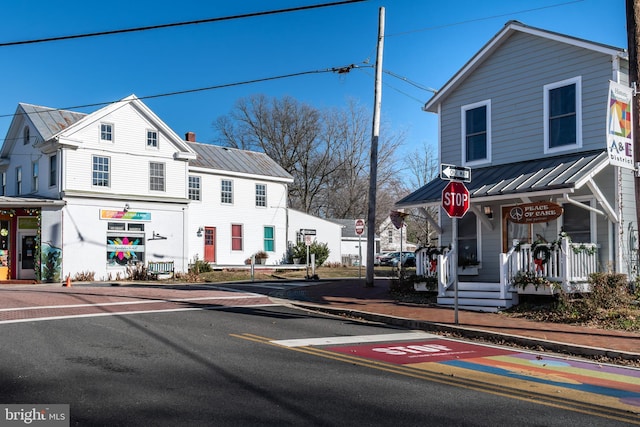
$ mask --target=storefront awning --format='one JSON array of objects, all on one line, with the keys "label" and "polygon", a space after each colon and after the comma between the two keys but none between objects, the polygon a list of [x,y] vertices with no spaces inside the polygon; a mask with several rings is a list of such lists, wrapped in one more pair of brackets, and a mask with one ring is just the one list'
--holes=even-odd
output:
[{"label": "storefront awning", "polygon": [[0,209],[13,208],[33,208],[53,206],[65,206],[65,201],[57,199],[31,198],[33,197],[16,197],[0,196]]},{"label": "storefront awning", "polygon": [[[588,183],[592,178],[609,164],[607,153],[603,150],[598,150],[561,156],[548,157],[541,159],[473,169],[471,173],[471,182],[465,184],[469,191],[472,202],[485,202],[509,198],[527,198],[537,196],[545,196],[551,194],[568,194]],[[442,198],[442,191],[448,181],[437,178],[397,202],[395,206],[399,208],[411,208],[439,204]]]}]

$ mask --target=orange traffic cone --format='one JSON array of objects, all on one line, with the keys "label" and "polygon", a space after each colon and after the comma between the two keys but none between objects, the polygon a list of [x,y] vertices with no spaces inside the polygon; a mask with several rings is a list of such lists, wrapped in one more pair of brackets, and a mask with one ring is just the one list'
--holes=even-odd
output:
[{"label": "orange traffic cone", "polygon": [[67,287],[71,287],[71,281],[70,276],[67,276],[65,284],[62,286]]}]

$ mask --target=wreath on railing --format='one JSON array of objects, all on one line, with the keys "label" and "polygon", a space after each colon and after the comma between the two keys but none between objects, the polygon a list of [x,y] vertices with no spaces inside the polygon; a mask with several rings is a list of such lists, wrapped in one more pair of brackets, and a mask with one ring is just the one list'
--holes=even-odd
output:
[{"label": "wreath on railing", "polygon": [[544,242],[543,242],[537,240],[532,244],[531,248],[536,271],[543,271],[544,266],[549,260],[551,255],[551,251],[548,245]]},{"label": "wreath on railing", "polygon": [[568,237],[565,232],[561,232],[558,239],[550,243],[545,240],[542,236],[538,234],[535,241],[531,245],[532,256],[536,272],[543,272],[544,266],[547,264],[551,257],[552,251],[561,248],[561,243],[562,238]]},{"label": "wreath on railing", "polygon": [[435,247],[430,247],[426,248],[426,254],[429,260],[437,259],[438,255],[441,255],[443,252],[442,248],[440,248],[433,246]]},{"label": "wreath on railing", "polygon": [[429,264],[429,272],[434,273],[437,271],[438,255],[442,255],[447,247],[428,246],[428,247],[421,248],[426,252],[426,258]]}]

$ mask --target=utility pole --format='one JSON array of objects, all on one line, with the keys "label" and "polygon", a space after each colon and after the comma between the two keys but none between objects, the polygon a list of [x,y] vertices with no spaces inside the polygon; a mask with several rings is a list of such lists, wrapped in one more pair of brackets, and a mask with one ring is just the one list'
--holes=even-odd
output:
[{"label": "utility pole", "polygon": [[[638,54],[638,44],[640,40],[639,26],[640,22],[640,0],[626,0],[626,13],[629,63],[629,82],[632,86],[633,84],[640,85],[640,77],[639,73],[640,69]],[[633,115],[632,120],[633,124],[632,133],[633,141],[634,159],[636,166],[640,160],[638,157],[640,154],[640,122],[639,118],[640,106],[640,97],[634,94],[632,107]],[[636,170],[635,187],[636,211],[636,229],[640,228],[640,178]],[[636,250],[639,248],[631,248]]]},{"label": "utility pole", "polygon": [[366,278],[365,287],[374,287],[374,263],[376,211],[377,173],[378,141],[379,137],[382,81],[382,62],[383,56],[384,34],[385,8],[380,6],[379,13],[377,51],[375,68],[374,109],[373,114],[372,137],[370,153],[370,171],[369,194],[369,200],[367,222],[367,251]]}]

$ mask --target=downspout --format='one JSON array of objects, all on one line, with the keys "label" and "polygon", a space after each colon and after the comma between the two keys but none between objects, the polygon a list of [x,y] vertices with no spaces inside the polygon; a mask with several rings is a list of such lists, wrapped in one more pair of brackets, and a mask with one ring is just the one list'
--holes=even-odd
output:
[{"label": "downspout", "polygon": [[[57,152],[57,163],[56,167],[58,167],[57,177],[58,181],[57,185],[58,187],[58,198],[63,201],[64,190],[66,187],[66,175],[64,172],[64,162],[63,158],[65,151],[58,147]],[[61,279],[62,280],[66,277],[65,270],[65,213],[67,205],[66,200],[61,210],[60,215],[61,226],[60,229],[61,230],[60,243],[62,258],[60,267]],[[59,142],[58,137],[55,142]]]}]

